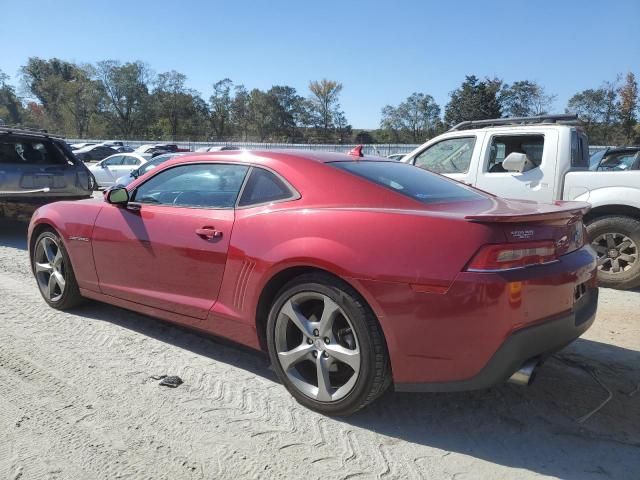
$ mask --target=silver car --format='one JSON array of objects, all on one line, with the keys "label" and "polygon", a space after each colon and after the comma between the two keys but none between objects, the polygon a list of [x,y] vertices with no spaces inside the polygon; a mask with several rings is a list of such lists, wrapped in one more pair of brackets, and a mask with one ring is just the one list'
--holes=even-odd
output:
[{"label": "silver car", "polygon": [[0,127],[0,216],[22,220],[29,219],[34,210],[44,204],[60,200],[69,200],[89,198],[96,186],[94,177],[80,160],[76,159],[68,146],[61,138],[50,135],[43,131],[8,127]]}]

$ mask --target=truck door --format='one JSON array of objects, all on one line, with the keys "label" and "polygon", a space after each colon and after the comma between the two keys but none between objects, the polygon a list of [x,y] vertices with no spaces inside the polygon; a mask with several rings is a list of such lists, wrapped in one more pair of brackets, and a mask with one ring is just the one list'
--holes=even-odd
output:
[{"label": "truck door", "polygon": [[[554,198],[554,189],[557,172],[558,135],[556,131],[545,130],[544,132],[510,133],[491,132],[486,134],[475,185],[479,188],[504,198],[512,198],[533,200],[541,202],[552,202]],[[502,162],[512,152],[525,153],[530,161],[530,166],[526,171],[520,172],[506,171],[502,166]]]},{"label": "truck door", "polygon": [[477,160],[480,155],[483,134],[469,134],[460,136],[449,137],[428,145],[425,149],[415,155],[410,161],[414,165],[427,170],[444,175],[470,185],[475,183],[477,168]]}]

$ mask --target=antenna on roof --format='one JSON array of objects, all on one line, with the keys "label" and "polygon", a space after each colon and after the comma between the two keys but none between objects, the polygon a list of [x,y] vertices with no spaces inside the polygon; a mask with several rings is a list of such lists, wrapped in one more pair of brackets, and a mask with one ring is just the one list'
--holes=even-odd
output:
[{"label": "antenna on roof", "polygon": [[348,152],[348,155],[358,157],[363,157],[364,155],[362,151],[363,147],[363,145],[358,145]]}]

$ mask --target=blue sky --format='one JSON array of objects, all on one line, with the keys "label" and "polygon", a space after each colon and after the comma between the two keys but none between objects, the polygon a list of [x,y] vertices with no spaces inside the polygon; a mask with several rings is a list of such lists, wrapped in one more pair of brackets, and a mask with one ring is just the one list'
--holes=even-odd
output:
[{"label": "blue sky", "polygon": [[563,111],[568,98],[577,91],[598,86],[605,80],[615,80],[616,74],[632,71],[640,78],[639,0],[433,1],[330,1],[316,2],[272,0],[266,1],[148,1],[2,0],[0,22],[0,68],[17,82],[17,71],[29,56],[56,57],[78,62],[92,62],[103,59],[144,60],[157,72],[175,69],[187,75],[189,85],[208,98],[214,81],[227,77],[250,88],[268,88],[276,83],[290,85],[306,96],[308,81],[325,77],[343,82],[342,107],[355,128],[377,128],[383,105],[396,104],[415,91],[431,94],[444,109],[450,91],[459,86],[465,75],[497,76],[508,82],[524,79],[536,80],[557,96],[555,111]]}]

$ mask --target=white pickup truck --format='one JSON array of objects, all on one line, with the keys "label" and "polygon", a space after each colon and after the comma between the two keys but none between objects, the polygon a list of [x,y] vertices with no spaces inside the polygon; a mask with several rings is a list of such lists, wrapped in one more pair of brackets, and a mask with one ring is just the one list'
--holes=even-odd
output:
[{"label": "white pickup truck", "polygon": [[571,115],[551,115],[536,117],[462,122],[444,134],[430,140],[405,156],[402,161],[436,172],[502,197],[534,200],[541,202],[553,202],[557,200],[577,200],[590,202],[592,209],[584,219],[592,244],[598,255],[599,280],[602,286],[626,289],[640,287],[640,171],[621,171],[601,172],[589,171],[588,139],[582,129],[575,125],[576,117]]}]

